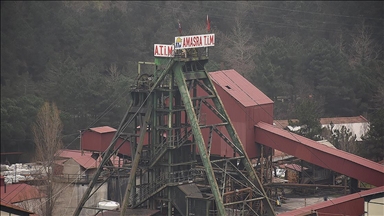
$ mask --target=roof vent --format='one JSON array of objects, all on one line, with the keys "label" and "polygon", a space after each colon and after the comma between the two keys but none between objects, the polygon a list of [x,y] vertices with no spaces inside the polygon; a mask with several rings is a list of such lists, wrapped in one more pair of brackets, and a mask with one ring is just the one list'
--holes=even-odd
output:
[{"label": "roof vent", "polygon": [[231,87],[227,85],[225,86],[227,89],[231,89]]}]

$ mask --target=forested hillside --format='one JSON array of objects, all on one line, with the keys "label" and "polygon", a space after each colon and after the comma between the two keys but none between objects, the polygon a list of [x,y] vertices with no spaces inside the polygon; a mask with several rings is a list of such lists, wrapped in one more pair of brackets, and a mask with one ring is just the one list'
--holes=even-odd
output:
[{"label": "forested hillside", "polygon": [[153,61],[153,43],[171,44],[178,33],[178,19],[182,25],[183,35],[205,33],[207,13],[211,22],[211,32],[216,34],[217,44],[210,51],[209,71],[234,68],[275,101],[275,119],[295,118],[294,108],[297,101],[308,98],[315,101],[321,117],[369,115],[384,105],[384,58],[383,54],[384,32],[384,5],[382,1],[367,2],[325,1],[318,2],[310,1],[255,1],[241,2],[143,1],[139,2],[127,1],[117,2],[99,1],[95,2],[85,1],[74,2],[54,1],[1,1],[1,151],[32,151],[33,147],[31,124],[44,101],[54,102],[59,108],[64,126],[63,139],[65,146],[78,149],[79,130],[97,126],[108,125],[116,128],[126,109],[129,88],[137,73],[137,61]]}]

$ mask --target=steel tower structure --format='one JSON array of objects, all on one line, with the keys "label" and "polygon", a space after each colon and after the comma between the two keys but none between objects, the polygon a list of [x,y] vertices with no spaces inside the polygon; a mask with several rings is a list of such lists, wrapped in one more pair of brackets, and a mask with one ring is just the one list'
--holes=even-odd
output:
[{"label": "steel tower structure", "polygon": [[[129,107],[109,147],[103,154],[103,159],[93,179],[73,215],[79,215],[95,186],[96,180],[100,175],[113,153],[115,148],[119,145],[116,140],[120,137],[130,141],[132,151],[129,180],[121,208],[121,215],[125,215],[126,208],[140,208],[159,209],[167,215],[275,215],[273,208],[259,179],[231,122],[220,98],[205,68],[208,61],[207,48],[198,48],[181,51],[177,49],[173,58],[155,58],[155,71],[153,75],[143,74],[139,75],[136,84],[131,90],[131,98]],[[211,155],[211,147],[219,143],[212,143],[213,133],[217,133],[234,152],[233,157],[220,157]],[[206,106],[221,121],[208,125],[202,120],[201,111],[202,106]],[[203,137],[203,130],[207,133],[209,137]]]}]

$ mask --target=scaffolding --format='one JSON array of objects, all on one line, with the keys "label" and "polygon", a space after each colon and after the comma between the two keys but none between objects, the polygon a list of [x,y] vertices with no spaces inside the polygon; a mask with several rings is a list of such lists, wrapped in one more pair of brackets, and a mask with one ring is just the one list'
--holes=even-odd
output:
[{"label": "scaffolding", "polygon": [[[139,74],[135,86],[132,87],[130,105],[108,149],[102,154],[103,158],[99,168],[75,211],[74,215],[78,215],[88,199],[96,181],[107,161],[112,155],[115,147],[117,138],[123,135],[130,140],[132,154],[131,159],[129,179],[121,209],[121,215],[125,214],[127,208],[136,208],[159,209],[165,215],[275,215],[267,194],[262,185],[265,180],[260,181],[231,122],[220,98],[205,68],[208,61],[208,48],[202,48],[185,50],[176,50],[173,58],[155,58],[155,74]],[[211,147],[221,143],[212,143],[212,137],[215,132],[234,152],[232,157],[219,157],[211,154]],[[205,117],[200,111],[202,106],[206,106],[221,121],[214,124],[206,124]],[[262,155],[261,159],[268,167],[270,159]],[[208,138],[204,139],[202,131],[208,131]],[[198,89],[203,90],[204,94],[197,94]],[[225,135],[225,130],[229,136]]]}]

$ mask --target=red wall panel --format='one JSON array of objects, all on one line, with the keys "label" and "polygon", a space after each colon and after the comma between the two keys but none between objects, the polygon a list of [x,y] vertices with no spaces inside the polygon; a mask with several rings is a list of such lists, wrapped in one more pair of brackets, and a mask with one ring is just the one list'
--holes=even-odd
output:
[{"label": "red wall panel", "polygon": [[[116,132],[104,133],[101,134],[90,130],[86,130],[82,135],[81,140],[81,146],[83,150],[85,150],[95,152],[103,152],[107,149],[111,142]],[[130,150],[130,145],[128,141],[126,141],[122,146],[118,152],[124,155],[130,155],[131,151]],[[121,142],[122,144],[123,139],[119,139],[115,147],[115,150]]]},{"label": "red wall panel", "polygon": [[359,198],[346,202],[340,203],[330,206],[322,208],[317,210],[318,216],[341,215],[355,216],[359,216],[364,215],[364,198]]},{"label": "red wall panel", "polygon": [[81,148],[84,150],[99,152],[103,152],[105,150],[104,146],[102,146],[101,138],[101,134],[88,130],[86,131],[84,131],[81,137]]}]

